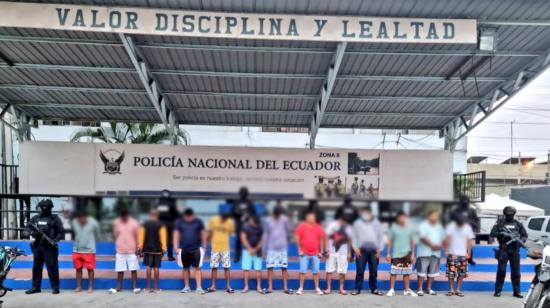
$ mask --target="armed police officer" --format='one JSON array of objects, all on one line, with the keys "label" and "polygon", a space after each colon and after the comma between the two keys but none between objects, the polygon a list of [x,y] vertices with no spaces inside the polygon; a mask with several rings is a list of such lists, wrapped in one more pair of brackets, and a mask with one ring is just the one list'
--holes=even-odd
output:
[{"label": "armed police officer", "polygon": [[518,241],[524,242],[527,238],[527,233],[522,224],[515,219],[516,209],[511,206],[506,206],[503,210],[504,217],[498,220],[492,229],[490,235],[498,240],[499,244],[499,248],[496,252],[496,257],[498,260],[498,266],[496,278],[495,291],[494,296],[500,298],[506,274],[506,270],[507,262],[510,262],[511,274],[511,279],[513,287],[513,297],[522,298],[520,287],[521,276],[520,271],[520,251],[521,245]]},{"label": "armed police officer", "polygon": [[61,219],[56,215],[52,214],[53,203],[50,199],[46,199],[39,202],[38,207],[41,212],[31,218],[26,228],[26,233],[34,238],[34,241],[30,243],[33,254],[32,288],[26,291],[26,294],[32,294],[41,292],[42,271],[45,262],[53,294],[59,294],[59,278],[58,255],[58,248],[57,243],[64,237],[64,229]]}]

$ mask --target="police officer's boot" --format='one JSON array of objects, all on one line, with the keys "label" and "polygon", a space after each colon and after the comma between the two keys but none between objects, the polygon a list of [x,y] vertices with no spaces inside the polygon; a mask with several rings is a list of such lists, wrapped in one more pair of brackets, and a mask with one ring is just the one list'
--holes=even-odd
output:
[{"label": "police officer's boot", "polygon": [[26,291],[25,290],[25,294],[32,294],[39,293],[42,291],[38,288],[32,287],[32,288]]},{"label": "police officer's boot", "polygon": [[59,294],[60,292],[59,288],[56,288],[52,290],[52,294]]},{"label": "police officer's boot", "polygon": [[518,292],[514,292],[513,297],[519,298],[523,298],[523,295],[522,294]]}]

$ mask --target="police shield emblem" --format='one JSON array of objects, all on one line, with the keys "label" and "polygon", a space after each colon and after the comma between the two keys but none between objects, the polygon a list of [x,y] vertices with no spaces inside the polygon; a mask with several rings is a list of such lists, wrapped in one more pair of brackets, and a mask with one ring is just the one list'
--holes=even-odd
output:
[{"label": "police shield emblem", "polygon": [[121,174],[121,170],[120,166],[125,156],[124,150],[122,153],[118,151],[113,149],[109,149],[104,152],[100,150],[99,156],[104,165],[104,171],[103,173],[115,175],[113,174]]}]

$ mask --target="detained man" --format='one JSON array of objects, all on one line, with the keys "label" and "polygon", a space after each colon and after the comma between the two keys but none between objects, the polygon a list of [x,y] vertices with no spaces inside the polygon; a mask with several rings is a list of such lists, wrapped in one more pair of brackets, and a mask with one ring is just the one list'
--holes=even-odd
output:
[{"label": "detained man", "polygon": [[116,254],[115,255],[115,270],[117,274],[117,287],[109,289],[109,294],[114,294],[122,291],[123,286],[124,272],[130,271],[131,275],[133,293],[137,294],[141,292],[141,289],[137,285],[137,272],[140,268],[139,261],[138,242],[140,225],[137,220],[130,216],[129,210],[124,207],[119,210],[119,216],[113,223],[113,233],[115,241]]},{"label": "detained man", "polygon": [[328,251],[328,258],[326,262],[326,279],[327,287],[324,293],[329,294],[331,293],[332,285],[332,274],[336,272],[339,279],[339,293],[342,295],[347,295],[344,284],[345,284],[345,278],[348,268],[348,264],[351,259],[351,247],[352,229],[344,218],[344,215],[339,215],[341,216],[329,224],[326,230],[326,237],[325,242],[328,243],[326,251]]},{"label": "detained man", "polygon": [[240,236],[244,247],[242,254],[242,269],[244,273],[244,287],[241,293],[247,293],[249,290],[249,276],[250,270],[254,269],[256,276],[256,289],[258,293],[265,294],[261,286],[261,273],[263,260],[262,259],[263,233],[263,229],[261,225],[259,216],[252,216],[249,220],[243,227]]},{"label": "detained man", "polygon": [[375,218],[369,205],[367,205],[362,210],[360,218],[355,221],[353,225],[353,233],[352,242],[355,253],[356,261],[356,269],[355,288],[350,295],[357,295],[361,293],[362,288],[364,281],[364,275],[367,265],[369,270],[369,277],[368,282],[371,293],[380,296],[384,294],[378,290],[377,282],[379,259],[384,243],[384,236],[380,222]]},{"label": "detained man", "polygon": [[73,263],[76,273],[76,287],[75,292],[82,292],[83,269],[87,269],[88,279],[88,293],[92,293],[94,288],[94,271],[96,267],[96,244],[100,237],[99,223],[91,217],[83,210],[76,213],[74,218],[71,222],[75,237],[73,244],[73,252],[72,257]]},{"label": "detained man", "polygon": [[181,261],[183,269],[182,276],[183,274],[184,287],[181,291],[181,293],[187,293],[191,292],[190,281],[190,268],[193,267],[196,285],[196,289],[195,293],[200,294],[206,294],[202,287],[202,276],[201,267],[207,240],[207,234],[203,222],[199,218],[195,217],[193,209],[188,208],[184,210],[183,217],[176,222],[173,239],[175,248]]},{"label": "detained man", "polygon": [[427,282],[425,294],[436,295],[436,292],[432,289],[432,285],[435,278],[439,276],[440,272],[440,267],[441,251],[445,237],[445,232],[443,227],[440,222],[440,215],[438,211],[433,210],[428,213],[426,220],[420,224],[417,234],[419,241],[417,248],[417,256],[416,265],[418,281],[418,295],[423,297],[424,293],[423,284],[425,279]]},{"label": "detained man", "polygon": [[266,265],[268,273],[268,293],[273,292],[274,269],[280,268],[281,270],[283,281],[283,291],[287,294],[291,294],[294,292],[288,288],[288,246],[291,233],[290,222],[288,218],[284,213],[284,209],[280,203],[278,203],[273,210],[272,216],[266,219],[264,229],[264,252],[266,255]]}]

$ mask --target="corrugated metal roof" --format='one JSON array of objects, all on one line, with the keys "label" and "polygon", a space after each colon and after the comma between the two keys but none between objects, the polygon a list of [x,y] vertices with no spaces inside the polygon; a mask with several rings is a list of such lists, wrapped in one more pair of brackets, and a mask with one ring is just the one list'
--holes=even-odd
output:
[{"label": "corrugated metal roof", "polygon": [[[321,127],[371,127],[439,129],[499,86],[502,80],[511,78],[542,53],[550,50],[550,27],[505,25],[498,28],[498,55],[470,55],[477,52],[477,46],[445,44],[348,43]],[[279,41],[137,35],[133,38],[180,123],[220,125],[309,126],[336,46],[334,42]],[[35,118],[78,120],[160,121],[117,34],[14,28],[0,28],[0,52],[16,64],[14,68],[0,63],[0,103],[10,102]],[[306,1],[284,0],[271,1],[249,0],[147,0],[95,0],[94,5],[131,6],[218,11],[303,14],[444,18],[464,18],[510,20],[550,20],[550,1],[482,0],[420,0],[416,1],[396,0],[326,0]],[[55,0],[34,2],[88,4],[88,1],[65,1]]]}]

